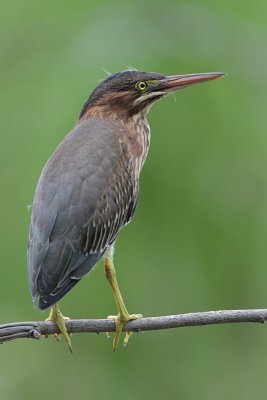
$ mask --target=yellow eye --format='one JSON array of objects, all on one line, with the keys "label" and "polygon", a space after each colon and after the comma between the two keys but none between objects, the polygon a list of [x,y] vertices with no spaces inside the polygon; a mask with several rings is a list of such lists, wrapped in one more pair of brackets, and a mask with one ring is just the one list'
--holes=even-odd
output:
[{"label": "yellow eye", "polygon": [[147,83],[142,81],[140,83],[139,81],[136,85],[136,89],[137,89],[142,92],[143,92],[145,91],[147,87]]}]

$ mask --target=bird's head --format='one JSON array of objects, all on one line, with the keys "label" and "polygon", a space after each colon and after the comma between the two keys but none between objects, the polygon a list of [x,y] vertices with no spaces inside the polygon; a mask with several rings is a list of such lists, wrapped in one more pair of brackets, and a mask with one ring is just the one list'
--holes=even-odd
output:
[{"label": "bird's head", "polygon": [[193,84],[210,81],[226,74],[220,72],[179,75],[166,76],[158,73],[147,72],[143,72],[132,70],[129,70],[113,74],[99,84],[92,93],[87,101],[84,105],[79,118],[83,119],[90,115],[97,114],[99,109],[103,113],[109,113],[122,118],[128,118],[136,114],[146,114],[155,101],[178,90]]}]

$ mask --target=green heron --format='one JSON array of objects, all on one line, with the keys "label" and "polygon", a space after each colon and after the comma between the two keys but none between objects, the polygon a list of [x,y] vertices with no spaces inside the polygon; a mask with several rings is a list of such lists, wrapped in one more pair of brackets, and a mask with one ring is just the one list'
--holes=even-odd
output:
[{"label": "green heron", "polygon": [[[127,321],[143,317],[139,314],[130,315],[125,307],[116,278],[113,261],[114,245],[122,227],[130,222],[136,209],[139,189],[139,177],[149,149],[150,131],[146,115],[152,105],[161,98],[189,85],[215,79],[224,75],[223,73],[207,73],[167,76],[161,74],[128,70],[111,75],[97,86],[83,106],[77,124],[58,146],[46,164],[41,174],[36,190],[33,204],[28,249],[28,268],[30,287],[33,301],[42,310],[52,307],[48,318],[57,324],[71,350],[71,343],[66,327],[65,318],[58,309],[58,301],[79,282],[88,273],[103,256],[105,267],[105,274],[111,286],[118,309],[118,315],[109,317],[115,320],[116,330],[113,346],[116,350],[123,327]],[[125,346],[131,334],[127,332],[124,341]]]}]

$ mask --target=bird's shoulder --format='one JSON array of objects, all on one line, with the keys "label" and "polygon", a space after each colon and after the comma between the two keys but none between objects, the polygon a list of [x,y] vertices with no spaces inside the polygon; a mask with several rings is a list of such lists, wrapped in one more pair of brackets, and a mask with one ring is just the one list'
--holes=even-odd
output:
[{"label": "bird's shoulder", "polygon": [[94,203],[101,196],[103,189],[108,188],[108,184],[112,183],[113,177],[117,175],[116,171],[121,170],[121,179],[125,170],[126,175],[132,173],[133,166],[131,160],[124,151],[124,145],[125,129],[122,124],[115,121],[90,118],[76,125],[76,126],[63,140],[55,150],[43,169],[38,182],[35,194],[34,203],[47,203],[47,205],[58,202],[61,208],[71,204],[77,205],[79,202],[85,200],[83,197],[88,195],[90,189],[90,203]]},{"label": "bird's shoulder", "polygon": [[53,169],[57,172],[75,167],[76,170],[84,164],[90,165],[90,163],[98,162],[100,157],[103,160],[118,158],[122,153],[122,142],[126,131],[124,126],[117,121],[93,118],[89,118],[79,123],[78,123],[68,135],[61,141],[46,164],[43,173]]}]

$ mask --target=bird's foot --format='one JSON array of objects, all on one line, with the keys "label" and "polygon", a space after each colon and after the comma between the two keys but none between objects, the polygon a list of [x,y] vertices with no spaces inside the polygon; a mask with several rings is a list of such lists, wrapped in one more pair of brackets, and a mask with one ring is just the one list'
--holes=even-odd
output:
[{"label": "bird's foot", "polygon": [[[73,353],[72,348],[70,337],[70,334],[68,334],[66,326],[66,321],[71,319],[62,315],[57,305],[53,305],[51,309],[49,316],[46,320],[47,321],[51,321],[57,324],[58,327],[66,342],[71,353]],[[59,334],[55,333],[54,336],[58,342],[60,338]]]},{"label": "bird's foot", "polygon": [[[129,315],[128,313],[120,314],[120,313],[116,316],[108,316],[107,319],[116,321],[115,322],[116,327],[115,336],[113,342],[113,352],[117,349],[121,333],[123,329],[124,324],[131,320],[135,320],[141,318],[143,318],[142,314],[135,314]],[[125,348],[129,340],[133,333],[134,332],[128,331],[126,331],[126,333],[125,337],[123,341],[123,345]],[[111,334],[109,331],[107,334],[108,338],[109,336],[110,338]]]}]

